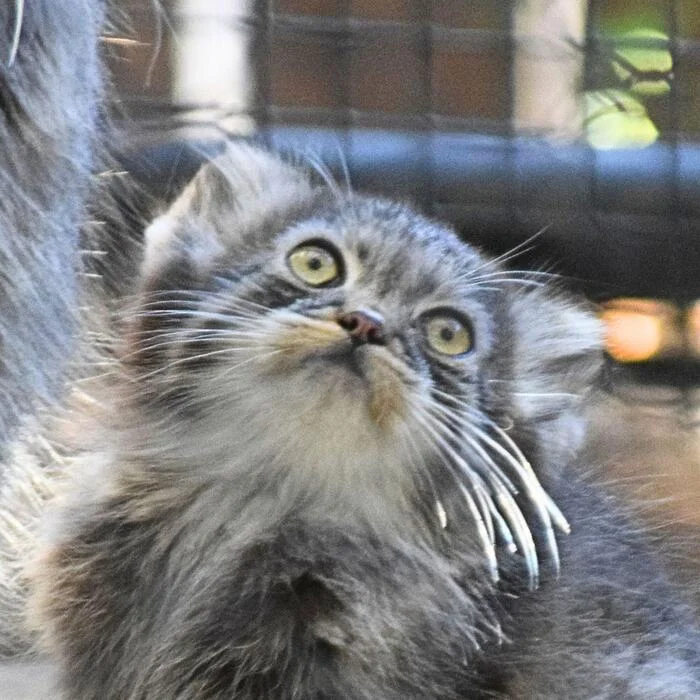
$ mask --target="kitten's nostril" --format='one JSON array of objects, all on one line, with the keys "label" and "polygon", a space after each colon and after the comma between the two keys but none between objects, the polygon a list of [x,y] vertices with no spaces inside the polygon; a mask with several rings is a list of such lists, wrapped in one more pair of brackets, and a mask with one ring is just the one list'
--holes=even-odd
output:
[{"label": "kitten's nostril", "polygon": [[348,332],[352,340],[361,343],[384,344],[385,340],[383,330],[384,323],[383,319],[380,315],[373,312],[365,311],[353,311],[343,313],[339,315],[337,320],[340,326]]},{"label": "kitten's nostril", "polygon": [[340,318],[339,323],[344,329],[350,332],[356,330],[359,324],[357,317],[353,314],[349,314]]},{"label": "kitten's nostril", "polygon": [[385,339],[380,326],[377,328],[372,328],[368,331],[367,336],[368,342],[376,344],[385,344]]}]

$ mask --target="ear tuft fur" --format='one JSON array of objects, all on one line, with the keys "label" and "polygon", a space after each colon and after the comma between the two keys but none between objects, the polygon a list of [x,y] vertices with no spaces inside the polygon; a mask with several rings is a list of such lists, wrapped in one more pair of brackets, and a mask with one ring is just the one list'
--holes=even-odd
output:
[{"label": "ear tuft fur", "polygon": [[585,421],[581,414],[582,402],[594,384],[602,365],[602,329],[600,323],[593,314],[560,293],[537,289],[514,295],[512,310],[515,332],[514,349],[514,397],[519,417],[534,428],[547,447],[547,452],[557,458],[573,454],[581,444],[585,433]]},{"label": "ear tuft fur", "polygon": [[142,272],[146,279],[153,277],[158,270],[179,258],[185,257],[197,267],[203,266],[223,249],[234,249],[237,242],[244,242],[245,237],[264,229],[265,223],[282,217],[314,197],[309,172],[292,166],[275,155],[246,143],[229,143],[223,154],[206,164],[166,212],[149,226],[145,234],[146,244]]}]

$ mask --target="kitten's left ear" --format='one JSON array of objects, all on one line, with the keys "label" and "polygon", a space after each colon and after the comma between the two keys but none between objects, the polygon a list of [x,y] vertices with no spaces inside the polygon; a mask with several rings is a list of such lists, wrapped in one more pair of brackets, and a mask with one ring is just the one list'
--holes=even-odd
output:
[{"label": "kitten's left ear", "polygon": [[166,213],[154,221],[146,230],[146,247],[143,268],[144,275],[148,277],[174,257],[185,258],[196,267],[205,264],[223,248],[232,253],[252,242],[259,243],[261,232],[313,198],[314,190],[309,174],[304,169],[293,166],[275,154],[247,143],[229,143],[221,154],[203,167]]},{"label": "kitten's left ear", "polygon": [[585,435],[584,398],[594,386],[602,366],[602,326],[594,314],[563,295],[552,295],[551,291],[538,289],[513,295],[512,311],[516,331],[514,343],[514,400],[518,417],[535,429],[545,451],[556,460],[573,455],[579,448]]},{"label": "kitten's left ear", "polygon": [[192,230],[193,226],[188,220],[190,216],[201,185],[198,180],[199,175],[191,181],[166,212],[152,221],[145,231],[145,245],[141,268],[142,279],[151,279],[157,276],[158,271],[166,267],[175,260],[184,258],[193,263],[202,265],[213,258],[221,249],[221,245],[211,230],[203,227],[193,236]]}]

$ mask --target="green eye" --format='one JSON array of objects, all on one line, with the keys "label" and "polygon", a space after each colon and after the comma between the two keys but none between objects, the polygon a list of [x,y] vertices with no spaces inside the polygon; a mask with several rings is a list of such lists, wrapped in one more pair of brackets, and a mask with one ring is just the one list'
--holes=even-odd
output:
[{"label": "green eye", "polygon": [[335,281],[340,277],[341,269],[338,257],[325,247],[311,243],[305,243],[294,249],[288,256],[288,266],[297,277],[310,286],[325,286]]},{"label": "green eye", "polygon": [[458,317],[444,313],[439,313],[429,317],[425,324],[425,332],[427,341],[432,349],[442,354],[450,356],[457,356],[469,352],[473,347],[473,339],[471,331],[468,325]]}]

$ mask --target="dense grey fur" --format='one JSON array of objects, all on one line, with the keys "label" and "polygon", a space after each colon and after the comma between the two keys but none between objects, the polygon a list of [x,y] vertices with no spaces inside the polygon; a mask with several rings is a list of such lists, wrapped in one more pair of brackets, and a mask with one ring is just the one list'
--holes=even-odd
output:
[{"label": "dense grey fur", "polygon": [[104,18],[104,3],[100,0],[10,0],[0,3],[0,280],[0,526],[0,655],[15,654],[28,649],[29,637],[23,626],[26,593],[21,574],[23,557],[33,543],[35,527],[45,499],[50,495],[49,483],[57,465],[56,453],[41,435],[44,429],[42,413],[59,397],[76,344],[81,262],[79,251],[81,229],[87,217],[87,203],[93,183],[91,176],[96,166],[103,98],[99,35]]},{"label": "dense grey fur", "polygon": [[[84,219],[86,195],[94,162],[94,142],[101,106],[101,65],[98,55],[98,35],[103,19],[103,2],[91,0],[29,0],[18,5],[11,1],[0,3],[0,185],[0,295],[2,302],[0,328],[0,456],[5,452],[8,441],[22,416],[35,407],[37,402],[53,398],[61,382],[63,369],[74,342],[79,236],[80,226]],[[15,56],[11,56],[16,26],[20,28]]]},{"label": "dense grey fur", "polygon": [[[692,698],[700,696],[699,637],[689,613],[677,601],[651,548],[611,499],[586,479],[575,455],[582,436],[579,402],[599,366],[598,329],[591,317],[538,279],[511,277],[447,231],[403,205],[354,195],[251,147],[235,146],[203,171],[169,211],[149,227],[139,292],[123,320],[121,359],[80,434],[89,436],[73,466],[75,478],[50,526],[34,572],[33,618],[60,665],[67,699],[244,699],[593,698]],[[293,276],[286,255],[303,241],[320,239],[339,249],[345,269],[341,285],[310,289]],[[422,318],[448,306],[470,320],[474,348],[457,358],[438,356],[426,346]],[[337,317],[360,308],[384,315],[383,344],[352,343]],[[553,523],[565,527],[543,489],[527,471],[530,465],[572,523],[572,535],[546,534]],[[506,541],[521,525],[532,535],[536,563],[527,564],[525,540],[515,553]],[[518,495],[499,492],[499,478],[518,485]],[[556,551],[562,552],[561,575],[556,577]],[[492,571],[492,544],[500,573]]]}]

